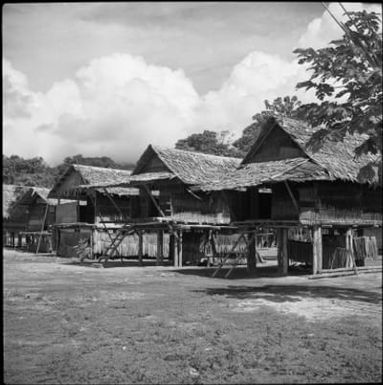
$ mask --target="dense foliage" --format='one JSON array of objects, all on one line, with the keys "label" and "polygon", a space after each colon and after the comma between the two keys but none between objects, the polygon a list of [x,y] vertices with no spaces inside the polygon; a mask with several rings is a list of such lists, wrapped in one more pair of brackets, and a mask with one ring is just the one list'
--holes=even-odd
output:
[{"label": "dense foliage", "polygon": [[175,146],[178,149],[200,152],[208,154],[218,155],[223,156],[238,157],[242,157],[242,153],[236,148],[226,143],[222,139],[222,135],[213,131],[206,130],[199,134],[193,134],[184,139],[178,140]]},{"label": "dense foliage", "polygon": [[298,109],[300,107],[301,103],[296,96],[291,97],[287,96],[283,98],[279,97],[275,99],[271,103],[267,100],[264,101],[265,105],[265,110],[262,111],[253,116],[254,122],[243,130],[241,137],[232,144],[236,148],[245,156],[255,141],[262,125],[270,115],[281,115],[295,118],[299,118]]},{"label": "dense foliage", "polygon": [[[382,39],[380,31],[381,19],[375,12],[361,12],[347,12],[348,19],[342,26],[344,33],[341,39],[330,42],[330,46],[316,50],[311,48],[303,49],[297,49],[293,52],[298,55],[300,64],[308,64],[311,75],[307,81],[298,83],[297,88],[313,89],[320,102],[307,104],[300,107],[300,112],[313,126],[320,126],[324,127],[314,135],[311,142],[314,148],[318,148],[326,137],[331,137],[336,140],[341,140],[346,134],[355,132],[368,134],[363,144],[356,149],[356,156],[368,152],[375,154],[382,151]],[[373,169],[372,164],[363,171],[372,175]]]},{"label": "dense foliage", "polygon": [[71,164],[81,164],[100,167],[124,169],[131,169],[135,166],[132,164],[120,164],[107,157],[84,157],[81,155],[75,155],[70,157],[66,157],[62,163],[54,167],[50,167],[44,160],[42,157],[37,157],[26,159],[16,155],[12,155],[9,157],[3,155],[3,183],[29,186],[52,187],[55,181],[67,168]]}]

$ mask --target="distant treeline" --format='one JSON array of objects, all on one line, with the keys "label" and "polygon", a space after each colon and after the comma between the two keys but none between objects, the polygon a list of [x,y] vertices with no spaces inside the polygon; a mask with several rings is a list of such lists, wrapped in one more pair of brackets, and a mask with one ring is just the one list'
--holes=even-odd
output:
[{"label": "distant treeline", "polygon": [[57,178],[62,175],[70,164],[80,164],[99,167],[113,168],[130,170],[134,168],[135,165],[131,163],[118,163],[107,157],[84,157],[80,154],[64,158],[62,163],[54,167],[50,167],[42,157],[36,157],[28,159],[25,159],[17,155],[12,155],[9,157],[3,155],[3,183],[28,186],[38,186],[51,188],[54,184]]}]

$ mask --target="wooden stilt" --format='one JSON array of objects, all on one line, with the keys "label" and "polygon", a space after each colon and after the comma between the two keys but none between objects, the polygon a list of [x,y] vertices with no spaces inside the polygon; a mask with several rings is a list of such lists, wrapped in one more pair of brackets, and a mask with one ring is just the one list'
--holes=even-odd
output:
[{"label": "wooden stilt", "polygon": [[286,228],[280,228],[277,230],[278,248],[278,268],[279,274],[283,275],[287,275],[288,273],[288,250],[287,246],[288,238],[288,229]]},{"label": "wooden stilt", "polygon": [[320,226],[315,225],[313,229],[313,275],[320,273],[323,267],[323,263],[322,238],[322,230],[321,226]]},{"label": "wooden stilt", "polygon": [[157,265],[162,265],[163,261],[163,230],[158,230],[157,235]]},{"label": "wooden stilt", "polygon": [[176,237],[176,233],[174,230],[173,234],[175,238],[174,247],[174,267],[178,267],[179,265],[179,239],[178,234]]},{"label": "wooden stilt", "polygon": [[256,270],[256,238],[255,233],[251,234],[250,232],[248,235],[248,244],[247,263],[247,268],[249,272],[254,273]]},{"label": "wooden stilt", "polygon": [[178,266],[181,267],[183,266],[183,262],[182,247],[182,239],[183,237],[182,230],[179,230],[178,241]]},{"label": "wooden stilt", "polygon": [[[217,253],[216,247],[215,236],[215,235],[213,231],[211,230],[210,229],[209,240],[211,245],[212,253],[212,257],[213,263],[213,265],[216,259]],[[209,260],[208,266],[210,266],[210,262]]]},{"label": "wooden stilt", "polygon": [[44,231],[45,223],[47,217],[49,205],[47,203],[46,205],[44,215],[42,220],[42,224],[40,234],[38,241],[37,247],[36,250],[36,254],[38,254],[40,247],[42,236],[42,232]]},{"label": "wooden stilt", "polygon": [[175,254],[175,237],[172,231],[171,233],[170,231],[169,236],[169,261],[172,261],[174,264]]},{"label": "wooden stilt", "polygon": [[143,263],[143,233],[142,231],[138,231],[138,256],[139,264],[142,265]]},{"label": "wooden stilt", "polygon": [[353,242],[353,238],[354,236],[352,227],[346,230],[346,250],[348,250],[352,265],[356,274],[358,273],[356,265],[355,257],[354,253]]}]

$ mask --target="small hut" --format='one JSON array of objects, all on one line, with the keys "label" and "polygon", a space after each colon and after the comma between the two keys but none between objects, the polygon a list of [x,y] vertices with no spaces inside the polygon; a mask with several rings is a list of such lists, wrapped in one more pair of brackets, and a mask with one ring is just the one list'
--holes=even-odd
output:
[{"label": "small hut", "polygon": [[[70,165],[64,173],[57,181],[50,192],[48,197],[59,199],[56,211],[55,232],[54,236],[55,246],[58,255],[68,257],[77,255],[75,250],[79,243],[87,242],[90,249],[90,256],[102,254],[109,241],[111,234],[124,223],[128,222],[139,201],[139,190],[135,188],[118,187],[114,188],[91,187],[95,185],[126,182],[130,178],[131,171],[82,165]],[[121,245],[121,254],[130,254],[129,245]],[[63,200],[70,200],[70,202],[63,202]]]},{"label": "small hut", "polygon": [[12,210],[19,198],[31,187],[3,184],[3,190],[2,194],[3,200],[3,245],[12,247],[21,246],[22,242],[22,238],[20,232],[26,229],[27,220],[27,216],[24,210]]},{"label": "small hut", "polygon": [[342,141],[325,140],[320,148],[314,150],[308,141],[316,130],[304,122],[293,119],[272,117],[264,124],[256,141],[243,160],[239,168],[224,177],[218,182],[206,182],[192,188],[197,192],[226,192],[236,225],[247,230],[267,226],[278,228],[279,238],[279,264],[282,272],[287,273],[288,261],[301,261],[313,265],[313,274],[337,267],[345,267],[353,263],[351,259],[364,259],[356,253],[358,239],[366,234],[380,234],[382,224],[381,201],[381,183],[377,177],[372,183],[360,182],[360,170],[369,163],[381,162],[381,155],[366,154],[355,158],[355,150],[366,138],[362,135],[346,135]]},{"label": "small hut", "polygon": [[49,189],[40,187],[30,187],[13,205],[11,214],[17,216],[22,215],[25,221],[24,228],[19,234],[24,241],[22,245],[29,251],[48,252],[52,252],[51,233],[51,226],[55,223],[57,200],[48,198]]}]

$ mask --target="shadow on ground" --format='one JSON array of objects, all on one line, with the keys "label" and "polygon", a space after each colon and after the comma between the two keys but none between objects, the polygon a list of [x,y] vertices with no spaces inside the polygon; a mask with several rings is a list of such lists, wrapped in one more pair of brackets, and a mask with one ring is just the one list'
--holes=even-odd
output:
[{"label": "shadow on ground", "polygon": [[[72,260],[63,262],[63,264],[76,266],[95,267],[111,268],[124,267],[128,268],[135,267],[152,267],[156,266],[156,260],[144,260],[142,264],[139,263],[138,260],[132,260],[124,259],[122,262],[119,258],[118,260],[110,260],[106,263],[99,263],[95,260],[86,260],[81,262],[78,260]],[[165,262],[164,267],[169,266]]]},{"label": "shadow on ground", "polygon": [[[251,273],[247,270],[246,266],[239,266],[234,269],[229,276],[228,279],[232,279],[236,280],[241,279],[257,278],[274,277],[280,277],[281,275],[278,271],[278,267],[274,265],[275,266],[265,266],[259,265],[255,272]],[[192,268],[180,269],[176,270],[178,273],[186,275],[195,275],[203,277],[212,277],[212,275],[216,269],[216,267],[194,267],[196,268],[190,267]],[[291,267],[288,272],[289,276],[294,276],[311,275],[312,271],[311,267],[305,267],[303,266],[299,268]],[[222,268],[214,278],[225,278],[226,273],[229,271],[230,267]]]},{"label": "shadow on ground", "polygon": [[222,288],[210,288],[199,290],[193,292],[203,293],[209,295],[221,295],[229,298],[240,299],[263,298],[273,302],[293,302],[300,301],[298,297],[336,299],[340,299],[377,304],[381,303],[382,299],[381,293],[350,288],[342,288],[330,286],[320,286],[296,285],[267,285],[262,287],[242,286],[229,286]]}]

